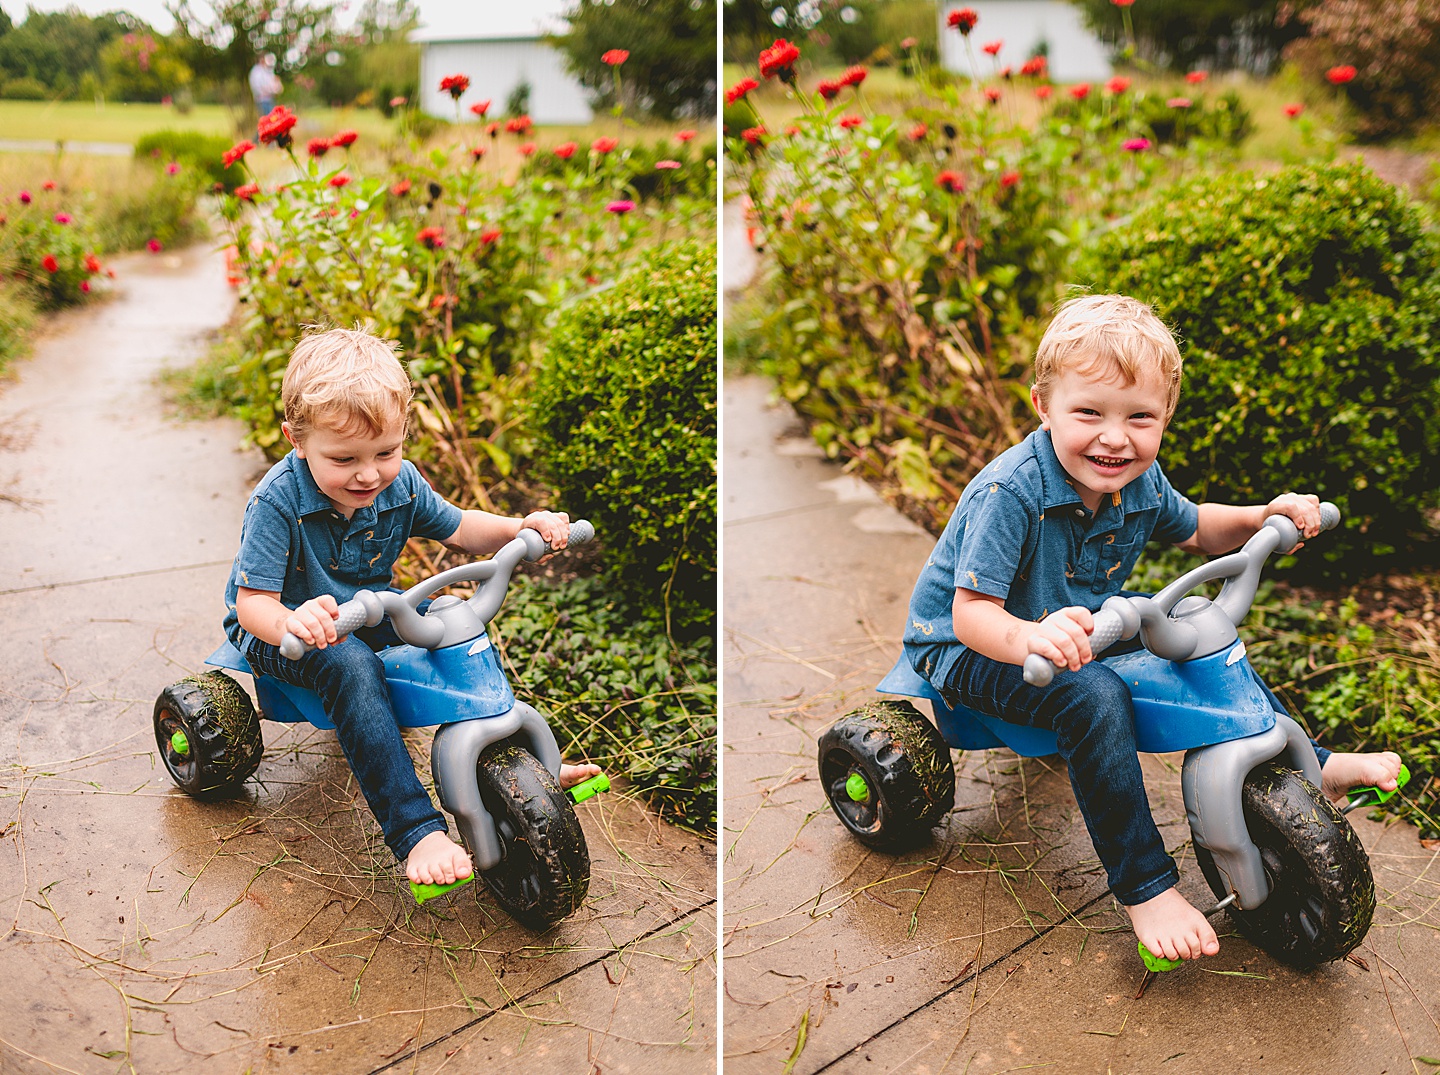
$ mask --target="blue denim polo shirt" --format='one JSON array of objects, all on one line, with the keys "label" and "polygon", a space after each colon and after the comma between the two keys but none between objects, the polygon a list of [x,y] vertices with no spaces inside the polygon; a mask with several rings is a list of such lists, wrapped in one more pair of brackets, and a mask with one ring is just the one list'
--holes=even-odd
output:
[{"label": "blue denim polo shirt", "polygon": [[252,636],[240,627],[235,607],[239,587],[279,593],[282,604],[293,609],[314,597],[330,594],[343,603],[361,589],[383,589],[389,585],[393,565],[411,535],[442,540],[458,530],[463,512],[436,493],[411,462],[403,460],[399,475],[370,505],[357,509],[347,520],[320,491],[305,460],[292,451],[270,469],[255,488],[244,512],[240,545],[227,585],[224,629],[228,638],[243,654]]},{"label": "blue denim polo shirt", "polygon": [[1056,457],[1049,431],[1039,429],[995,459],[969,483],[919,577],[911,597],[904,639],[905,654],[916,671],[938,689],[944,686],[963,647],[954,634],[953,603],[956,590],[962,588],[1003,599],[1005,609],[1014,616],[1037,622],[1060,608],[1078,605],[1094,610],[1122,588],[1148,540],[1181,543],[1196,532],[1198,507],[1173,489],[1156,461],[1147,471],[1104,500],[1092,516]]}]

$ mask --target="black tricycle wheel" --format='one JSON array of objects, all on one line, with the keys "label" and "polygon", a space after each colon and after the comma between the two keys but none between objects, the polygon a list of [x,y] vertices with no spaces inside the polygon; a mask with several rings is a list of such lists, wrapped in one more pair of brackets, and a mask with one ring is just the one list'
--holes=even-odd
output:
[{"label": "black tricycle wheel", "polygon": [[160,756],[176,785],[194,797],[223,797],[234,793],[257,769],[264,750],[259,720],[248,693],[233,679],[219,670],[185,678],[165,688],[156,699],[153,716],[155,735]]},{"label": "black tricycle wheel", "polygon": [[482,802],[493,818],[502,844],[503,860],[481,876],[502,907],[520,923],[540,932],[579,909],[589,888],[590,866],[587,844],[570,798],[553,776],[528,750],[501,742],[484,750],[477,764],[477,776]]},{"label": "black tricycle wheel", "polygon": [[[1243,935],[1278,960],[1304,970],[1345,956],[1361,942],[1370,927],[1376,902],[1374,881],[1367,855],[1352,827],[1331,802],[1299,773],[1275,763],[1265,763],[1246,777],[1242,794],[1245,821],[1252,840],[1258,845],[1272,893],[1260,907],[1247,911],[1229,908],[1229,913]],[[1196,858],[1217,899],[1230,894],[1208,848],[1195,846]]]},{"label": "black tricycle wheel", "polygon": [[848,830],[863,843],[878,850],[895,851],[925,843],[954,804],[954,770],[949,749],[935,726],[907,701],[873,702],[841,718],[820,737],[818,749],[819,776],[831,807]]}]

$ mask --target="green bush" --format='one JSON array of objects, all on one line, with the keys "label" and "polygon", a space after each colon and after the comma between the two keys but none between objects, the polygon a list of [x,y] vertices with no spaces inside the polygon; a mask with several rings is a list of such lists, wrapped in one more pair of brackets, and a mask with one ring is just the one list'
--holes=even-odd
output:
[{"label": "green bush", "polygon": [[[1289,168],[1267,177],[1243,173],[1202,178],[1181,186],[1100,239],[1077,266],[1072,278],[1097,291],[1124,292],[1151,303],[1178,334],[1188,363],[1180,403],[1160,456],[1173,482],[1199,499],[1239,503],[1261,502],[1287,489],[1317,493],[1342,507],[1344,529],[1324,542],[1328,573],[1341,578],[1375,573],[1398,551],[1415,549],[1431,536],[1424,517],[1440,500],[1440,253],[1417,212],[1388,184],[1354,164]],[[1305,556],[1300,564],[1314,567],[1321,558]]]},{"label": "green bush", "polygon": [[27,353],[29,333],[36,316],[34,301],[28,289],[19,282],[0,279],[0,376],[4,375],[12,362]]},{"label": "green bush", "polygon": [[236,187],[246,182],[247,177],[240,168],[224,168],[222,156],[231,147],[231,140],[223,136],[209,135],[195,131],[162,130],[144,135],[135,143],[134,154],[137,160],[148,159],[158,164],[176,162],[205,176],[205,186],[210,187],[219,182],[227,193],[233,193]]},{"label": "green bush", "polygon": [[557,318],[544,357],[536,366],[529,413],[537,440],[537,456],[557,490],[557,502],[572,513],[594,519],[604,542],[610,573],[641,602],[664,613],[674,636],[694,639],[714,629],[716,599],[716,244],[690,241],[657,246],[609,290],[576,303]]},{"label": "green bush", "polygon": [[137,163],[127,184],[118,187],[107,197],[97,200],[93,207],[94,224],[102,251],[113,253],[142,249],[153,238],[169,248],[184,245],[208,235],[207,223],[199,210],[201,189],[210,185],[210,179],[189,162],[171,161],[160,168]]},{"label": "green bush", "polygon": [[41,101],[49,99],[52,95],[50,89],[43,83],[32,77],[26,76],[5,81],[0,87],[0,98],[12,100]]}]

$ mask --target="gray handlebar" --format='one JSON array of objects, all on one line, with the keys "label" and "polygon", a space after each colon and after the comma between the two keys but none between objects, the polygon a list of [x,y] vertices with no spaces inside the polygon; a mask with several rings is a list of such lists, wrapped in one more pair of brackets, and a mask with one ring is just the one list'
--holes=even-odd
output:
[{"label": "gray handlebar", "polygon": [[[1122,616],[1114,610],[1103,607],[1093,615],[1093,630],[1089,637],[1092,653],[1097,656],[1123,637],[1128,637],[1135,632],[1132,627],[1127,634],[1127,626]],[[1041,655],[1032,653],[1026,659],[1023,666],[1025,681],[1030,685],[1040,687],[1048,686],[1053,679],[1055,672],[1065,666],[1056,664]]]},{"label": "gray handlebar", "polygon": [[[385,607],[378,595],[370,591],[359,591],[354,598],[339,605],[335,626],[338,637],[345,637],[361,626],[376,626],[385,615]],[[278,648],[283,656],[291,660],[297,660],[314,647],[288,631],[282,639]]]}]

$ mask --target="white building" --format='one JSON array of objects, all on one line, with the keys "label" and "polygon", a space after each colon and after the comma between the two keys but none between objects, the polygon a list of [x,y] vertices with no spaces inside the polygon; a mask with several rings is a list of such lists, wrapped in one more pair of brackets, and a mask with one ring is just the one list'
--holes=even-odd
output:
[{"label": "white building", "polygon": [[1080,9],[1062,0],[944,0],[940,5],[940,62],[945,69],[964,74],[971,73],[963,36],[945,23],[951,10],[969,6],[979,18],[969,38],[981,79],[989,76],[994,66],[990,57],[982,52],[983,43],[999,40],[1004,42],[998,63],[1019,69],[1026,59],[1035,54],[1042,44],[1047,48],[1050,77],[1058,83],[1088,82],[1108,79],[1113,71],[1106,48],[1084,23]]},{"label": "white building", "polygon": [[469,105],[482,100],[491,99],[491,116],[502,115],[506,101],[519,85],[529,85],[529,114],[536,124],[584,124],[593,117],[586,92],[575,77],[566,71],[562,54],[544,41],[547,34],[565,32],[564,12],[574,4],[565,0],[421,0],[421,23],[410,39],[421,46],[420,73],[420,108],[433,116],[454,119],[456,112],[453,98],[438,89],[441,79],[458,73],[470,78],[470,87],[460,101],[461,116],[470,120]]}]

